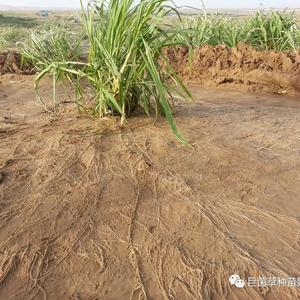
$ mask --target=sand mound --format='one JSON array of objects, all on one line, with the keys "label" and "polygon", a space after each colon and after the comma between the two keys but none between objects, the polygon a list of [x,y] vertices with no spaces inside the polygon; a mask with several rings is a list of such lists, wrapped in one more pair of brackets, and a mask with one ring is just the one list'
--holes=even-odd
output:
[{"label": "sand mound", "polygon": [[166,50],[167,57],[181,78],[186,82],[196,82],[200,84],[213,86],[220,85],[244,89],[250,91],[263,91],[275,93],[292,94],[300,94],[300,54],[276,52],[261,52],[256,50],[252,47],[241,43],[235,48],[231,48],[224,46],[206,46],[195,49],[191,55],[192,59],[189,59],[189,55],[187,47],[170,48]]}]

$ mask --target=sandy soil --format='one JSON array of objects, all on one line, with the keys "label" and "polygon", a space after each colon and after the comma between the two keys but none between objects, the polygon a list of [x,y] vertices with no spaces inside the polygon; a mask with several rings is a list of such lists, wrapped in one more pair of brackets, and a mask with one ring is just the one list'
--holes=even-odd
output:
[{"label": "sandy soil", "polygon": [[[183,146],[176,141],[165,121],[136,116],[131,119],[125,128],[118,128],[118,120],[111,118],[99,122],[76,114],[69,103],[60,106],[63,114],[53,115],[44,113],[35,101],[31,76],[7,75],[0,77],[0,171],[3,177],[0,181],[0,299],[99,299],[103,300],[122,299],[250,299],[300,299],[300,289],[295,287],[245,288],[239,289],[229,284],[228,277],[236,272],[243,278],[263,276],[300,277],[300,162],[300,98],[267,95],[245,94],[237,92],[193,88],[196,101],[188,104],[179,104],[175,111],[177,124],[185,136],[193,145],[193,149]],[[44,93],[49,94],[51,86],[45,82]],[[60,98],[66,100],[62,92]]]}]

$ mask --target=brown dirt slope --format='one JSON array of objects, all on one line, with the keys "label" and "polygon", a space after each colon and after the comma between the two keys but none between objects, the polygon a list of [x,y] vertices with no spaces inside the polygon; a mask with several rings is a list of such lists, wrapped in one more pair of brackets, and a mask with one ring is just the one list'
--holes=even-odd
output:
[{"label": "brown dirt slope", "polygon": [[251,91],[264,91],[273,93],[292,94],[300,94],[300,54],[292,53],[272,52],[264,52],[258,51],[250,46],[241,43],[235,48],[231,48],[224,46],[206,46],[194,49],[193,54],[190,56],[186,47],[169,48],[166,52],[169,59],[176,71],[185,82],[199,83],[203,85],[217,86],[221,85]]},{"label": "brown dirt slope", "polygon": [[[124,129],[118,127],[119,121],[112,118],[100,122],[76,115],[70,106],[60,106],[65,114],[59,115],[44,114],[36,104],[32,90],[32,77],[1,77],[0,94],[0,171],[3,177],[0,183],[0,300],[54,299],[87,300],[164,299],[183,300],[200,299],[211,300],[300,299],[299,287],[250,288],[238,289],[229,285],[228,276],[237,272],[242,278],[263,276],[300,277],[300,196],[300,119],[299,108],[232,104],[197,101],[192,104],[180,104],[176,110],[176,120],[179,127],[193,145],[193,149],[180,145],[175,139],[165,121],[156,121],[135,115]],[[52,88],[47,82],[41,88],[48,94]]]}]

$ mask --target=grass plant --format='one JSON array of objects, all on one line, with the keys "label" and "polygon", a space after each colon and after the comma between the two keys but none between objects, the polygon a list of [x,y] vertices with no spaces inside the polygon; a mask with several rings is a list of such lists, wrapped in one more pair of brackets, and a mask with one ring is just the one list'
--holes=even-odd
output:
[{"label": "grass plant", "polygon": [[[240,41],[251,45],[257,49],[268,51],[272,50],[279,51],[296,51],[300,49],[300,28],[298,20],[294,14],[286,12],[277,12],[275,11],[266,13],[261,11],[252,16],[243,18],[235,18],[220,16],[210,16],[206,18],[202,17],[186,17],[181,28],[185,31],[194,47],[206,45],[210,45],[214,46],[223,44],[234,48]],[[184,40],[175,40],[175,42],[180,42],[184,43]]]},{"label": "grass plant", "polygon": [[56,25],[49,25],[47,29],[38,30],[31,33],[31,38],[24,45],[22,52],[22,57],[25,63],[29,63],[34,66],[38,74],[35,80],[34,86],[36,91],[38,100],[46,106],[39,94],[39,82],[47,75],[51,75],[53,80],[53,105],[55,108],[56,100],[56,86],[58,81],[74,83],[74,77],[71,72],[75,72],[74,65],[79,66],[81,62],[78,62],[81,51],[81,39],[73,34],[68,28],[61,24]]},{"label": "grass plant", "polygon": [[6,27],[0,27],[0,50],[3,51],[10,49],[16,48],[18,47],[18,43],[26,41],[29,37],[30,36],[30,32],[29,30],[25,28],[21,28],[14,26],[10,26]]},{"label": "grass plant", "polygon": [[[53,77],[53,81],[68,79],[74,87],[78,96],[78,104],[80,108],[88,108],[92,114],[101,118],[109,114],[116,114],[121,115],[121,125],[131,112],[139,107],[147,114],[155,113],[164,115],[176,136],[182,143],[188,144],[179,132],[175,124],[172,113],[171,104],[174,96],[190,96],[189,92],[173,72],[170,65],[166,68],[161,67],[162,62],[167,65],[167,61],[163,55],[163,49],[171,44],[178,33],[176,28],[170,25],[164,27],[163,22],[170,11],[175,12],[174,8],[167,5],[167,0],[143,0],[137,3],[133,0],[111,0],[106,2],[97,2],[97,5],[90,4],[86,10],[82,5],[82,17],[86,35],[89,45],[88,57],[86,63],[76,63],[76,57],[69,55],[69,51],[73,49],[59,35],[51,33],[33,34],[31,44],[24,49],[24,57],[35,64],[39,72],[35,81],[35,87],[38,92],[38,83],[46,75],[50,73]],[[91,97],[86,96],[91,93]]]}]

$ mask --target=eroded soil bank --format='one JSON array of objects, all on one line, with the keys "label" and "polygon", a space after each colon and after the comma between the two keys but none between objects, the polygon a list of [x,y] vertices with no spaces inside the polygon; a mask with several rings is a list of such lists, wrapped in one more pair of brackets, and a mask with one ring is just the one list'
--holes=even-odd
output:
[{"label": "eroded soil bank", "polygon": [[[0,92],[0,171],[3,176],[0,182],[0,299],[10,300],[49,299],[95,300],[130,299],[173,299],[177,300],[204,299],[250,299],[300,299],[300,289],[295,287],[237,288],[229,285],[228,277],[237,273],[244,279],[261,276],[300,277],[300,162],[300,110],[296,98],[289,98],[283,107],[274,106],[272,95],[231,94],[229,102],[227,93],[218,90],[195,94],[196,102],[187,104],[179,104],[175,111],[176,121],[183,134],[193,145],[193,149],[179,145],[165,121],[136,116],[129,120],[125,128],[119,128],[119,119],[109,118],[101,122],[78,115],[70,104],[61,104],[62,115],[45,114],[37,104],[32,89],[32,76],[5,75],[1,77]],[[51,84],[44,82],[42,88],[44,95],[51,93]],[[66,95],[61,91],[58,98],[65,99]],[[241,105],[241,98],[248,101]]]},{"label": "eroded soil bank", "polygon": [[249,91],[260,91],[283,94],[300,94],[300,53],[265,52],[257,51],[252,47],[244,44],[240,44],[235,48],[231,48],[224,46],[205,46],[200,48],[194,49],[192,53],[188,51],[188,47],[182,47],[170,48],[166,50],[168,58],[178,75],[187,83],[195,83],[208,86],[220,86]]},{"label": "eroded soil bank", "polygon": [[0,75],[11,73],[22,74],[34,74],[35,72],[33,66],[27,65],[29,64],[23,64],[21,54],[17,51],[12,50],[8,51],[5,51],[0,53]]}]

